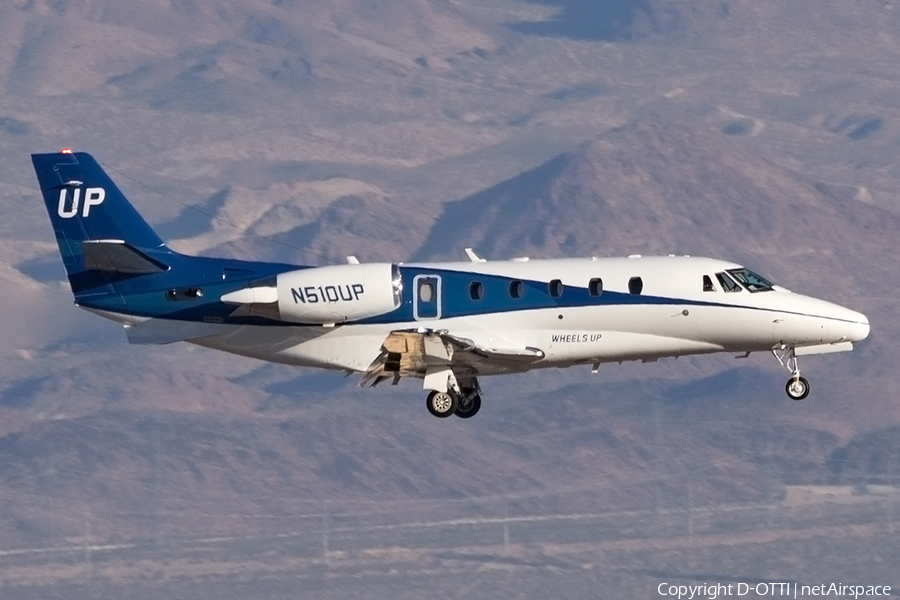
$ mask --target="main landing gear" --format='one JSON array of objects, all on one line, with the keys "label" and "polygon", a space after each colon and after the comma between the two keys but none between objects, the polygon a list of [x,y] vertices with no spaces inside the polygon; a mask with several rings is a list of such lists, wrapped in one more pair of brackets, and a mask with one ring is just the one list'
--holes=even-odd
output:
[{"label": "main landing gear", "polygon": [[446,392],[434,391],[430,392],[426,400],[426,407],[433,416],[440,418],[446,418],[452,415],[465,419],[471,418],[477,414],[481,406],[481,399],[479,391],[477,388],[464,388],[458,393],[451,389]]},{"label": "main landing gear", "polygon": [[465,393],[460,396],[459,400],[459,404],[456,410],[455,415],[460,418],[467,419],[472,417],[477,414],[481,407],[481,398],[479,392],[472,390],[467,394]]},{"label": "main landing gear", "polygon": [[776,347],[772,349],[773,354],[781,365],[792,373],[792,377],[787,382],[785,388],[786,393],[792,400],[799,401],[803,400],[809,395],[810,389],[810,385],[808,381],[800,375],[800,371],[796,354],[793,347],[792,349],[782,345]]},{"label": "main landing gear", "polygon": [[432,415],[439,418],[445,418],[450,416],[455,413],[459,405],[458,398],[456,394],[448,390],[447,392],[431,391],[426,400],[426,404],[427,408]]}]

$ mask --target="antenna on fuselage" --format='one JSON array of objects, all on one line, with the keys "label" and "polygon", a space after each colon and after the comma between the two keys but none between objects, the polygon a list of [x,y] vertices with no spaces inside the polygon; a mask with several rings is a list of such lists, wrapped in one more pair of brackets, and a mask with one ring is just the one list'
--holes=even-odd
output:
[{"label": "antenna on fuselage", "polygon": [[482,258],[478,256],[472,248],[465,248],[465,252],[471,262],[476,263],[480,263],[487,262],[487,260]]}]

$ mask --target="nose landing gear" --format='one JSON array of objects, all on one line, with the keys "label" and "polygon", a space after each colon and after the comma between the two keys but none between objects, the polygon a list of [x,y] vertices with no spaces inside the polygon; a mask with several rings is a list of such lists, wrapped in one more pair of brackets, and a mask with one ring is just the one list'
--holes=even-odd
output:
[{"label": "nose landing gear", "polygon": [[803,400],[808,396],[810,389],[808,381],[804,378],[798,375],[796,378],[789,379],[785,387],[786,393],[792,400],[799,401]]},{"label": "nose landing gear", "polygon": [[800,375],[800,371],[796,354],[794,348],[789,348],[783,345],[779,345],[772,349],[772,353],[781,365],[792,373],[792,377],[787,382],[785,388],[787,394],[792,400],[799,401],[803,400],[809,395],[810,389],[810,385],[808,381]]}]

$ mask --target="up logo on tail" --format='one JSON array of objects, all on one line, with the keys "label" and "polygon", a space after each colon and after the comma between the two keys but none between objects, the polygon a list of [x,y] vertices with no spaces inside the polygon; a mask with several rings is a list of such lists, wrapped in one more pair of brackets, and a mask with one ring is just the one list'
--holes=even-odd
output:
[{"label": "up logo on tail", "polygon": [[[68,192],[68,188],[62,188],[60,192],[58,204],[58,215],[62,218],[71,218],[78,215],[81,202],[81,188],[74,189],[70,205],[67,208]],[[101,205],[105,199],[106,194],[104,188],[86,188],[84,191],[84,201],[82,209],[82,218],[88,218],[91,207]]]}]

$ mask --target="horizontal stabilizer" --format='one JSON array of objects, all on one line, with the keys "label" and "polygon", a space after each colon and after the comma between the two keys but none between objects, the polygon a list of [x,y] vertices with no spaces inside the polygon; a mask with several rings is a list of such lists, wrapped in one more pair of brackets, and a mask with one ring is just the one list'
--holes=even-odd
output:
[{"label": "horizontal stabilizer", "polygon": [[121,240],[84,240],[82,248],[85,269],[90,270],[131,274],[146,274],[166,271],[169,267],[152,258]]}]

